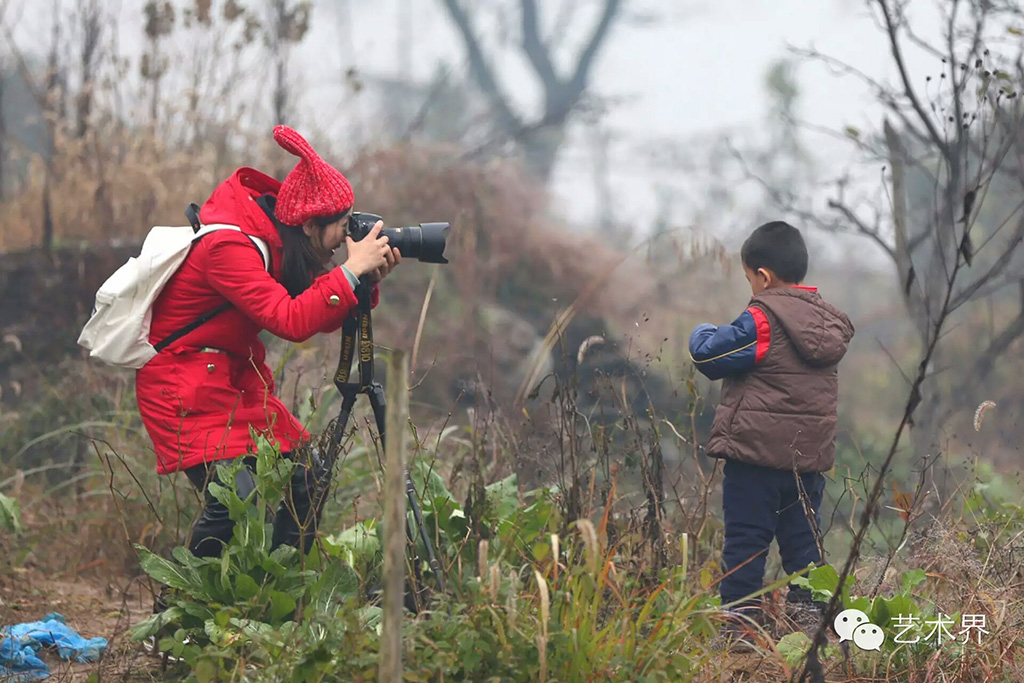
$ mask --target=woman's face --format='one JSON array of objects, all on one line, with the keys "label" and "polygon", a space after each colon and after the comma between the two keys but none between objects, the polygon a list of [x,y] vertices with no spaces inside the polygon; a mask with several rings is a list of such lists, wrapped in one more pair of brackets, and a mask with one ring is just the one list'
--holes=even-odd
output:
[{"label": "woman's face", "polygon": [[313,221],[307,221],[303,229],[322,262],[325,266],[330,262],[336,249],[344,243],[351,210],[349,210],[338,220],[322,228]]}]

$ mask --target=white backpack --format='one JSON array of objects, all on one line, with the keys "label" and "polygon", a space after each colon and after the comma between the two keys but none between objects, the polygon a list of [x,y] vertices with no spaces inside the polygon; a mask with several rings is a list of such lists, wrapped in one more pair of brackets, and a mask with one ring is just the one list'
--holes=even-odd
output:
[{"label": "white backpack", "polygon": [[[241,231],[237,225],[213,224],[200,227],[197,221],[195,226],[169,227],[155,226],[147,236],[138,257],[132,257],[103,283],[97,292],[93,312],[78,339],[78,344],[90,350],[90,356],[111,365],[137,369],[142,367],[161,349],[231,307],[228,302],[211,311],[154,345],[149,342],[152,313],[151,307],[170,278],[180,267],[195,241],[216,230],[227,229]],[[246,235],[261,253],[265,266],[269,271],[270,256],[267,244],[261,239]]]}]

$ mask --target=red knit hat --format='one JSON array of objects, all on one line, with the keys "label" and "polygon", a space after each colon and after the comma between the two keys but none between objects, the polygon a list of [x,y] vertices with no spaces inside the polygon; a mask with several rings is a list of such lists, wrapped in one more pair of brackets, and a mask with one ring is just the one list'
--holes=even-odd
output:
[{"label": "red knit hat", "polygon": [[287,126],[279,125],[274,128],[274,138],[282,148],[301,159],[286,177],[277,196],[275,211],[278,220],[288,225],[298,226],[313,218],[340,214],[352,207],[354,203],[354,195],[351,185],[344,175],[322,159],[299,133]]}]

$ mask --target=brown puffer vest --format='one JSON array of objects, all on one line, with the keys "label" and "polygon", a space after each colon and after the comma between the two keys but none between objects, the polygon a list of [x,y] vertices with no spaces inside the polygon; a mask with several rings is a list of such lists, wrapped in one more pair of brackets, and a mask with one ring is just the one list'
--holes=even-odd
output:
[{"label": "brown puffer vest", "polygon": [[830,470],[834,463],[837,422],[838,383],[837,366],[845,354],[854,333],[853,325],[846,315],[811,290],[785,287],[767,290],[753,297],[749,304],[763,310],[770,323],[771,335],[769,351],[755,369],[745,374],[725,378],[706,451],[709,456],[722,457],[773,468],[803,472],[820,472]]}]

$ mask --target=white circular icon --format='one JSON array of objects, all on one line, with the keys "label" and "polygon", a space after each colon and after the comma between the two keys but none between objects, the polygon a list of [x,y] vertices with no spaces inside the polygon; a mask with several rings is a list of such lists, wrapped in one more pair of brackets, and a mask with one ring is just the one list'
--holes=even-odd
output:
[{"label": "white circular icon", "polygon": [[848,609],[839,613],[836,617],[833,624],[835,631],[840,637],[840,642],[851,640],[855,629],[860,625],[869,623],[869,619],[863,611],[856,609]]},{"label": "white circular icon", "polygon": [[857,647],[863,650],[880,650],[880,647],[884,641],[885,636],[883,630],[876,625],[869,623],[864,623],[855,628],[853,632],[852,639]]}]

